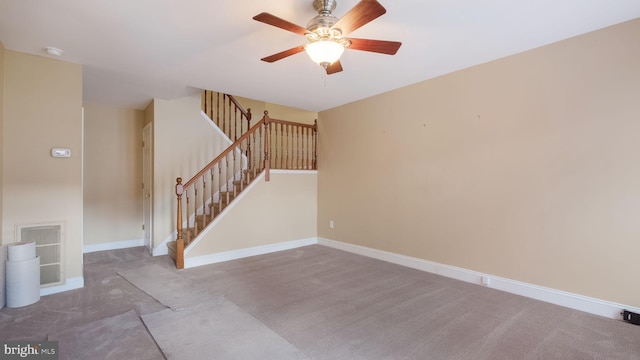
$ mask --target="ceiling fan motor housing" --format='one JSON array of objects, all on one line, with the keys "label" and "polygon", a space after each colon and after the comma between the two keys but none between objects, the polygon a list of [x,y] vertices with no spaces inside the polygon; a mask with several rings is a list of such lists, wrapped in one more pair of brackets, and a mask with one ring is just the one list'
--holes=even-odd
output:
[{"label": "ceiling fan motor housing", "polygon": [[338,22],[338,19],[332,15],[328,15],[320,14],[313,18],[307,25],[307,30],[318,35],[318,37],[325,37],[330,36],[335,37],[339,37],[342,33],[337,29],[331,29],[334,24]]},{"label": "ceiling fan motor housing", "polygon": [[314,0],[313,5],[314,9],[320,14],[325,13],[331,14],[334,9],[335,11],[335,9],[337,5],[337,1],[333,0]]}]

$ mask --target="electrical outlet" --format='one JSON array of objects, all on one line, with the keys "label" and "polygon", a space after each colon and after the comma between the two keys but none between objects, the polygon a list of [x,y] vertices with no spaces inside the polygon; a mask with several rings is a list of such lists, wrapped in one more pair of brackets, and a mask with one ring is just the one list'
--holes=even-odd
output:
[{"label": "electrical outlet", "polygon": [[335,221],[331,220],[329,222],[329,226],[332,230],[334,227],[334,222]]},{"label": "electrical outlet", "polygon": [[636,313],[626,310],[625,309],[622,313],[623,319],[625,321],[635,325],[640,325],[640,314]]}]

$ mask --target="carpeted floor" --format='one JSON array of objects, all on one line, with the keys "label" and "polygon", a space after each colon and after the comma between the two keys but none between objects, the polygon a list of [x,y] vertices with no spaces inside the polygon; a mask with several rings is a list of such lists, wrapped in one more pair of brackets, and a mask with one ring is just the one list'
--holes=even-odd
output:
[{"label": "carpeted floor", "polygon": [[[85,289],[43,297],[39,303],[21,309],[3,309],[0,313],[0,340],[58,338],[61,349],[66,347],[75,358],[100,359],[91,349],[81,347],[67,336],[71,329],[83,329],[87,333],[120,315],[135,312],[137,319],[141,317],[167,358],[212,359],[610,359],[640,359],[640,327],[407,268],[317,245],[297,249],[178,271],[166,257],[151,258],[142,248],[110,251],[85,255]],[[194,286],[198,289],[194,295],[175,296],[175,292]],[[213,352],[188,352],[189,347],[211,347]],[[123,346],[123,351],[135,359],[134,347]],[[114,335],[114,341],[126,340]]]},{"label": "carpeted floor", "polygon": [[89,350],[93,354],[92,358],[119,360],[124,359],[149,360],[162,359],[164,356],[134,310],[130,310],[125,313],[65,329],[50,335],[48,340],[55,341],[66,346],[59,347],[59,359],[85,359]]},{"label": "carpeted floor", "polygon": [[142,316],[143,321],[160,346],[168,360],[217,359],[271,359],[286,360],[309,359],[306,355],[264,324],[222,296],[180,311],[174,311],[170,309]]},{"label": "carpeted floor", "polygon": [[182,277],[174,271],[168,270],[158,264],[155,264],[122,271],[117,273],[132,284],[152,297],[162,304],[176,311],[182,310],[189,307],[203,303],[212,296],[207,293],[206,289]]}]

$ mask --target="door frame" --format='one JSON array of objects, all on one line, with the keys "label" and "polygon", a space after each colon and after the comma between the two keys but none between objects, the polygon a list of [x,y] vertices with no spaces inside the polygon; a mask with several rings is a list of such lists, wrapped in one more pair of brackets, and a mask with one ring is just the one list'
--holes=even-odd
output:
[{"label": "door frame", "polygon": [[153,148],[152,123],[149,123],[144,126],[142,134],[143,147],[142,151],[143,163],[143,183],[142,185],[143,189],[142,193],[143,197],[143,241],[144,245],[153,256],[153,175],[153,169],[152,165],[153,157]]}]

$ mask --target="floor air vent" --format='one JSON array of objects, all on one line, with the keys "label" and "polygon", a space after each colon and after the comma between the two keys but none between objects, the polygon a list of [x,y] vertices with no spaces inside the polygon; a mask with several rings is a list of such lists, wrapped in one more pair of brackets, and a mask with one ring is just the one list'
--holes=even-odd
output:
[{"label": "floor air vent", "polygon": [[44,225],[19,225],[17,231],[18,241],[34,241],[36,245],[36,255],[40,257],[40,282],[41,286],[47,286],[61,284],[64,282],[64,276],[62,262],[62,233],[62,224],[46,224]]}]

